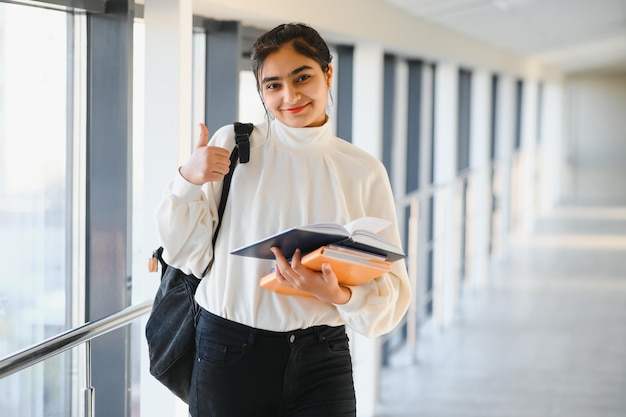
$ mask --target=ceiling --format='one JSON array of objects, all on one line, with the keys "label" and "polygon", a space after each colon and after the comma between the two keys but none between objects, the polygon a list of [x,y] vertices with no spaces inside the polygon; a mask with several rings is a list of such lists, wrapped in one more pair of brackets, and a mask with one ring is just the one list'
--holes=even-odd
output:
[{"label": "ceiling", "polygon": [[626,0],[384,0],[420,18],[505,49],[532,56],[567,73],[580,72],[626,72]]}]

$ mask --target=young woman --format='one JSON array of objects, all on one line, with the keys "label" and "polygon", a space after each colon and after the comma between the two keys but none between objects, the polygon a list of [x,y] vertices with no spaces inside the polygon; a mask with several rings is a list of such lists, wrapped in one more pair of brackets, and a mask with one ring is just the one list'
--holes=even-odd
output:
[{"label": "young woman", "polygon": [[[333,72],[330,53],[325,42],[315,30],[305,24],[283,24],[260,36],[253,46],[252,63],[259,93],[268,114],[268,122],[256,125],[251,135],[250,161],[235,169],[220,232],[213,251],[211,243],[216,223],[222,180],[229,169],[229,155],[235,144],[232,124],[219,129],[210,140],[204,126],[196,149],[167,188],[155,214],[166,262],[202,279],[195,295],[201,310],[196,333],[196,361],[189,402],[191,416],[199,417],[356,416],[356,407],[351,360],[345,326],[371,338],[390,331],[401,320],[408,306],[410,291],[404,261],[393,262],[391,271],[370,282],[354,287],[340,286],[333,270],[326,265],[320,273],[302,266],[298,252],[289,261],[275,248],[275,261],[230,255],[232,250],[295,226],[325,222],[344,224],[365,215],[388,219],[393,224],[381,232],[382,236],[400,246],[394,203],[386,171],[378,159],[334,135],[326,113]],[[283,295],[260,288],[258,280],[275,266],[280,284],[311,292],[315,297]],[[211,260],[212,267],[204,274]]]}]

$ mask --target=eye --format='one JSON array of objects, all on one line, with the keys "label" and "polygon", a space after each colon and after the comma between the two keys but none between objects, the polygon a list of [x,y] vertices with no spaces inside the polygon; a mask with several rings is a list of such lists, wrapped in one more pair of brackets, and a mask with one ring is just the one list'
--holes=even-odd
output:
[{"label": "eye", "polygon": [[309,79],[311,76],[307,74],[302,74],[296,78],[296,82],[303,82]]},{"label": "eye", "polygon": [[268,90],[272,90],[276,89],[280,87],[280,84],[278,83],[269,83],[265,85],[265,89]]}]

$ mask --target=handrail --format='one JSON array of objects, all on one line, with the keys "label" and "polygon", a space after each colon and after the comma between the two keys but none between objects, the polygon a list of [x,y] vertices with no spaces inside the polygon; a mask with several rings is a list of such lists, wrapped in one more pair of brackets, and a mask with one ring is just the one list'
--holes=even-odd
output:
[{"label": "handrail", "polygon": [[[434,250],[435,242],[453,238],[447,230],[442,236],[433,236],[429,239],[420,239],[421,234],[426,232],[421,230],[420,216],[421,207],[427,199],[439,196],[443,192],[447,192],[443,196],[447,204],[451,204],[453,196],[447,194],[448,190],[456,193],[459,182],[465,183],[471,180],[471,177],[475,174],[475,170],[469,168],[458,172],[452,180],[428,184],[400,197],[396,197],[395,202],[399,213],[409,208],[406,219],[408,232],[407,241],[407,256],[406,261],[410,285],[413,292],[409,307],[401,322],[403,326],[406,325],[406,332],[403,336],[403,341],[406,345],[411,363],[417,363],[417,342],[421,317],[423,309],[429,302],[434,302],[437,292],[441,290],[440,285],[433,286],[430,290],[423,286],[425,277],[420,276],[418,265],[421,261],[424,254],[429,250]],[[395,336],[392,332],[384,336],[383,341],[389,341]],[[402,325],[395,328],[400,329]]]},{"label": "handrail", "polygon": [[47,339],[39,343],[7,356],[0,358],[0,379],[22,370],[95,338],[129,324],[136,319],[151,311],[153,300],[150,299],[93,322],[89,322]]},{"label": "handrail", "polygon": [[428,184],[406,194],[402,196],[396,196],[395,199],[396,205],[407,207],[413,201],[423,199],[434,196],[436,193],[454,185],[457,180],[465,180],[471,176],[475,171],[471,169],[465,169],[458,172],[454,178],[454,179],[448,181]]}]

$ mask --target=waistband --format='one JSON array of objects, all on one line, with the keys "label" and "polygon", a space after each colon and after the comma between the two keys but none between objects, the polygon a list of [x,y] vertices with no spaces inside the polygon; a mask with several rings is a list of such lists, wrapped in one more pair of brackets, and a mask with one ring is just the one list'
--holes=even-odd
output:
[{"label": "waistband", "polygon": [[224,333],[245,340],[252,345],[261,340],[272,343],[287,341],[290,345],[308,340],[314,339],[319,342],[331,337],[335,337],[338,335],[345,334],[345,325],[335,326],[320,325],[302,329],[296,329],[291,331],[279,332],[256,328],[221,317],[201,308],[200,311],[200,320],[206,320],[210,325]]}]

